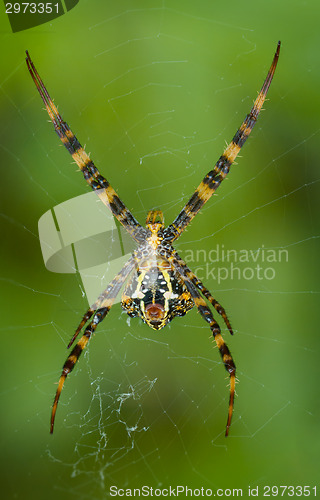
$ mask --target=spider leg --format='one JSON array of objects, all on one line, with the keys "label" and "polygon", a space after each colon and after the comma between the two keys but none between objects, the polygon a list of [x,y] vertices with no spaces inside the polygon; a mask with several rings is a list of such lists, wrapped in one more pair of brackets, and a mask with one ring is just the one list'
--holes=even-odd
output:
[{"label": "spider leg", "polygon": [[234,333],[229,320],[227,316],[226,312],[222,305],[212,296],[210,292],[197,277],[191,270],[190,279],[192,282],[209,301],[213,306],[217,312],[221,315],[231,335]]},{"label": "spider leg", "polygon": [[50,433],[53,433],[54,424],[57,407],[60,396],[62,390],[67,376],[72,371],[80,356],[98,325],[103,320],[110,310],[118,293],[125,280],[133,269],[135,265],[135,261],[133,257],[131,257],[121,270],[110,283],[107,288],[99,297],[95,303],[87,312],[84,316],[71,341],[67,347],[70,347],[84,325],[93,315],[93,319],[86,328],[84,333],[71,352],[66,361],[63,367],[62,373],[59,380],[58,386],[52,408]]},{"label": "spider leg", "polygon": [[90,307],[83,317],[83,318],[80,323],[75,332],[67,347],[68,350],[72,345],[82,329],[87,322],[92,316],[97,309],[98,308],[93,306],[91,307]]},{"label": "spider leg", "polygon": [[83,350],[86,346],[97,326],[104,318],[111,308],[111,304],[109,307],[101,308],[97,310],[95,314],[91,323],[87,327],[84,333],[78,342],[73,349],[71,353],[68,357],[63,367],[62,373],[59,380],[58,386],[52,408],[50,431],[50,433],[53,433],[54,426],[55,416],[60,395],[64,385],[65,380],[67,376],[73,369],[81,354]]},{"label": "spider leg", "polygon": [[57,134],[68,151],[81,170],[87,183],[97,194],[103,203],[110,208],[116,218],[120,222],[136,241],[141,242],[145,238],[146,230],[142,227],[123,203],[109,183],[100,173],[81,145],[78,140],[69,127],[63,120],[51,98],[27,51],[27,55],[26,60],[29,72],[45,105],[47,111]]},{"label": "spider leg", "polygon": [[170,262],[177,272],[182,276],[194,303],[203,318],[209,325],[218,348],[224,365],[230,376],[230,390],[228,414],[225,436],[228,436],[230,426],[233,412],[235,391],[236,371],[236,367],[228,347],[224,341],[220,329],[204,299],[201,296],[198,290],[199,289],[215,308],[225,321],[230,333],[233,334],[232,328],[224,310],[220,304],[212,297],[210,293],[192,271],[188,267],[173,248],[167,245],[164,249],[163,245],[159,250],[160,255]]},{"label": "spider leg", "polygon": [[236,367],[229,349],[222,336],[220,328],[218,324],[213,317],[210,310],[193,283],[188,280],[185,281],[187,287],[198,310],[203,318],[209,325],[223,362],[226,369],[230,377],[230,389],[228,413],[225,436],[228,436],[230,426],[233,413],[235,392],[236,372]]},{"label": "spider leg", "polygon": [[220,185],[229,172],[231,166],[251,132],[257,120],[275,72],[279,56],[280,48],[280,42],[278,42],[277,48],[269,71],[257,98],[251,110],[243,122],[230,143],[225,150],[217,162],[213,170],[208,173],[195,191],[193,195],[173,222],[164,232],[164,236],[167,241],[172,242],[179,237],[184,230]]},{"label": "spider leg", "polygon": [[214,298],[210,292],[204,285],[201,280],[197,277],[181,258],[176,250],[172,246],[171,249],[165,253],[165,257],[174,267],[178,268],[178,272],[191,281],[196,287],[212,305],[215,309],[222,317],[231,335],[233,335],[233,331],[225,310],[221,304]]}]

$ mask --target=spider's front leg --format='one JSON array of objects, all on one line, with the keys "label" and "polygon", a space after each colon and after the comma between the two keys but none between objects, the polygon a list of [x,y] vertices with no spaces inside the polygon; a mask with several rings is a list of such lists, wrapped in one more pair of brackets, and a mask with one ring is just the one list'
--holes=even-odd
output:
[{"label": "spider's front leg", "polygon": [[26,60],[28,69],[44,104],[58,136],[82,172],[85,179],[88,184],[96,193],[104,204],[110,208],[113,214],[135,240],[139,243],[144,242],[146,235],[146,231],[138,222],[121,200],[110,184],[101,174],[79,142],[77,138],[68,125],[62,118],[48,92],[27,50],[27,55]]},{"label": "spider's front leg", "polygon": [[232,140],[212,169],[204,178],[187,203],[171,225],[168,226],[164,232],[165,241],[172,242],[177,239],[198,213],[204,205],[218,188],[229,172],[230,168],[249,136],[256,122],[263,105],[277,66],[280,50],[280,40],[277,47],[272,63],[262,87],[255,101],[253,106],[234,136]]}]

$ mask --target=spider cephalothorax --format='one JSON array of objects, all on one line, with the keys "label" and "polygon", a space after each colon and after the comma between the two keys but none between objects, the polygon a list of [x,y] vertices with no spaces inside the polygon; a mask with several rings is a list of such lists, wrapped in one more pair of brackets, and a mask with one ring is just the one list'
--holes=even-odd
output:
[{"label": "spider cephalothorax", "polygon": [[236,368],[229,350],[222,337],[220,329],[206,300],[224,320],[231,334],[232,329],[224,309],[214,298],[206,287],[188,267],[175,250],[172,245],[216,190],[229,172],[231,166],[254,126],[265,99],[277,65],[280,49],[279,41],[272,64],[259,94],[251,110],[212,170],[207,174],[172,224],[164,228],[162,211],[150,211],[147,218],[146,229],[142,227],[123,203],[109,183],[99,172],[67,124],[62,119],[28,54],[26,59],[29,71],[43,101],[50,118],[59,137],[81,170],[86,181],[137,243],[138,247],[121,270],[85,314],[67,348],[70,348],[84,326],[85,330],[65,362],[56,393],[52,409],[50,432],[53,432],[56,411],[60,395],[67,375],[71,372],[97,326],[109,312],[117,295],[127,279],[130,278],[122,297],[122,308],[132,317],[139,317],[153,329],[160,330],[176,316],[182,316],[195,306],[209,326],[220,353],[222,361],[230,377],[230,391],[228,416],[225,435],[228,435],[233,411],[236,375]]}]

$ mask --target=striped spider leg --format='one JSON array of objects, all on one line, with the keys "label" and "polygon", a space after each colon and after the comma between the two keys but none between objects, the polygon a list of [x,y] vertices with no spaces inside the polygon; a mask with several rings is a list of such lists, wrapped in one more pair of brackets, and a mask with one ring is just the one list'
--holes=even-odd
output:
[{"label": "striped spider leg", "polygon": [[146,235],[146,231],[138,222],[125,205],[124,205],[115,191],[109,183],[100,173],[81,145],[76,137],[67,124],[62,118],[58,111],[33,63],[27,50],[27,55],[26,60],[28,69],[40,95],[44,103],[49,116],[60,139],[82,172],[86,181],[89,185],[97,194],[103,203],[110,208],[113,214],[135,240],[139,243],[145,241]]},{"label": "striped spider leg", "polygon": [[70,348],[83,327],[87,323],[90,318],[92,318],[91,322],[86,327],[82,336],[72,350],[65,363],[59,381],[54,401],[52,408],[50,430],[50,433],[53,433],[56,410],[60,396],[66,377],[73,369],[80,356],[98,325],[106,316],[110,310],[123,284],[129,275],[133,270],[135,266],[135,259],[131,257],[97,300],[87,311],[77,329],[68,346]]},{"label": "striped spider leg", "polygon": [[204,178],[187,203],[171,225],[169,225],[165,231],[165,238],[172,243],[176,239],[177,239],[199,211],[217,189],[229,172],[231,166],[251,132],[257,120],[275,72],[279,56],[281,44],[279,40],[277,47],[272,63],[266,78],[256,100],[251,110],[243,122],[230,143],[220,157],[215,166]]},{"label": "striped spider leg", "polygon": [[195,306],[209,325],[226,369],[230,377],[230,392],[226,436],[230,427],[234,403],[236,367],[230,352],[222,337],[220,328],[205,300],[206,298],[225,322],[232,335],[232,329],[224,308],[219,304],[204,285],[182,260],[172,246],[172,242],[177,239],[206,202],[216,190],[228,173],[232,164],[249,135],[258,117],[273,77],[279,57],[280,45],[279,41],[273,61],[261,90],[251,110],[213,169],[207,174],[183,209],[170,226],[165,229],[162,211],[153,210],[148,213],[145,229],[141,226],[122,202],[107,180],[101,175],[68,126],[62,119],[27,52],[27,66],[56,131],[59,137],[81,170],[86,181],[138,244],[138,248],[122,269],[83,317],[68,346],[72,346],[81,330],[85,327],[84,333],[65,362],[52,408],[51,425],[50,430],[52,434],[58,401],[67,375],[71,372],[97,326],[106,316],[122,286],[129,279],[122,294],[121,305],[130,317],[140,317],[147,325],[155,330],[160,330],[175,317],[184,315]]},{"label": "striped spider leg", "polygon": [[233,412],[236,376],[236,367],[228,347],[222,337],[220,328],[213,316],[211,311],[203,298],[201,294],[212,304],[215,309],[222,317],[229,331],[233,336],[233,333],[230,322],[223,307],[216,301],[209,291],[197,277],[189,268],[170,244],[162,243],[159,250],[163,256],[167,259],[176,271],[181,275],[194,303],[202,317],[209,325],[214,339],[219,349],[220,354],[225,367],[230,377],[230,384],[229,407],[225,435],[228,436],[230,426]]}]

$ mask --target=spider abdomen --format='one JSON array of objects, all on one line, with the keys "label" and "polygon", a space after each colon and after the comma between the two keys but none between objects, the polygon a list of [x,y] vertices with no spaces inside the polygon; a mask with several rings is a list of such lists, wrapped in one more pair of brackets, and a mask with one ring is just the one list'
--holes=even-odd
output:
[{"label": "spider abdomen", "polygon": [[167,324],[176,316],[183,316],[193,307],[194,303],[182,279],[167,260],[155,254],[149,258],[142,261],[134,272],[122,296],[122,307],[130,317],[139,317],[149,326],[155,330],[159,330]]}]

